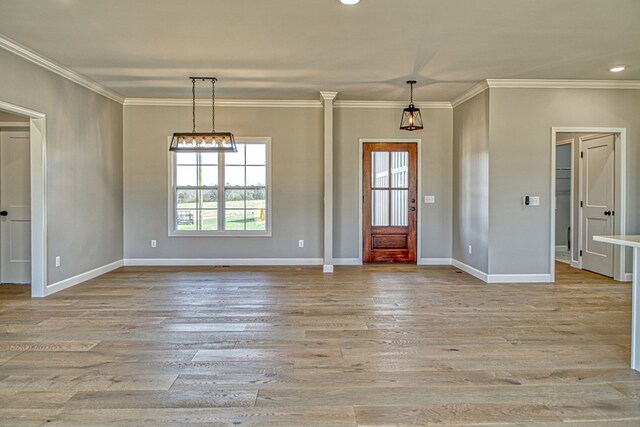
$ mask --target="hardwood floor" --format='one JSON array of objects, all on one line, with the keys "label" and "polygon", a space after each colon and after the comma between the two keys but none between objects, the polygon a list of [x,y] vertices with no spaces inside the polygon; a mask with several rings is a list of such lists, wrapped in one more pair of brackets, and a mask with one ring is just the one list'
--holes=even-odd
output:
[{"label": "hardwood floor", "polygon": [[176,425],[341,426],[416,425],[559,425],[582,421],[587,425],[640,426],[640,374],[629,369],[631,286],[557,264],[558,281],[554,286],[535,284],[488,285],[452,267],[381,266],[337,267],[335,274],[323,274],[319,268],[123,268],[45,299],[30,299],[28,286],[0,285],[0,425]]}]

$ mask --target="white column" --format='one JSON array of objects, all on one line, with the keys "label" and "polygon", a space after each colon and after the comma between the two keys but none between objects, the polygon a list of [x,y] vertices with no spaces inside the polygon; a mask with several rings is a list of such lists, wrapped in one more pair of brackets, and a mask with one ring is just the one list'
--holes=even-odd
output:
[{"label": "white column", "polygon": [[633,246],[632,298],[631,351],[631,368],[637,371],[640,371],[640,316],[639,312],[640,298],[640,248]]},{"label": "white column", "polygon": [[330,273],[334,272],[333,261],[333,130],[333,104],[338,92],[323,92],[320,93],[323,103],[324,115],[324,237],[323,272]]}]

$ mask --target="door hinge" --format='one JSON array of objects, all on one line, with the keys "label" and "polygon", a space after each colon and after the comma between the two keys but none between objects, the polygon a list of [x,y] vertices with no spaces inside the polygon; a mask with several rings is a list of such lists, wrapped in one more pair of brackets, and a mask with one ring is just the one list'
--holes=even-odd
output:
[{"label": "door hinge", "polygon": [[580,155],[581,158],[584,158],[584,152],[581,152]]},{"label": "door hinge", "polygon": [[580,206],[582,209],[583,205],[583,201],[580,201]]},{"label": "door hinge", "polygon": [[579,256],[582,257],[583,256],[583,252],[581,249],[579,252]]}]

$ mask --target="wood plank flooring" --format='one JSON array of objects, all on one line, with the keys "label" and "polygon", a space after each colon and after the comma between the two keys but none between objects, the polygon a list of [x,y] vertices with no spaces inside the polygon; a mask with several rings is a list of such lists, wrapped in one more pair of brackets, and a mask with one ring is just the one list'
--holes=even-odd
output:
[{"label": "wood plank flooring", "polygon": [[631,286],[557,264],[558,281],[554,286],[537,284],[486,284],[452,267],[392,266],[337,267],[335,274],[323,274],[319,268],[273,267],[249,268],[123,268],[44,299],[30,299],[28,286],[0,285],[0,425],[120,425],[383,426],[396,425],[585,425],[640,426],[640,374],[629,369]]}]

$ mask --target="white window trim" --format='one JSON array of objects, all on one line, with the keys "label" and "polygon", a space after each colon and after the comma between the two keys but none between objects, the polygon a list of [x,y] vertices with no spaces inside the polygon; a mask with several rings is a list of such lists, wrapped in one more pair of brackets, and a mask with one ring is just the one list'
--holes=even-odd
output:
[{"label": "white window trim", "polygon": [[262,143],[266,144],[266,180],[267,198],[266,202],[267,206],[266,231],[228,231],[222,230],[210,231],[206,230],[198,231],[179,231],[175,229],[175,214],[176,210],[175,189],[175,153],[168,150],[172,137],[169,135],[167,144],[168,160],[168,231],[168,237],[268,237],[272,237],[272,184],[271,163],[272,159],[271,150],[271,137],[235,137],[236,143],[242,144],[251,143]]}]

